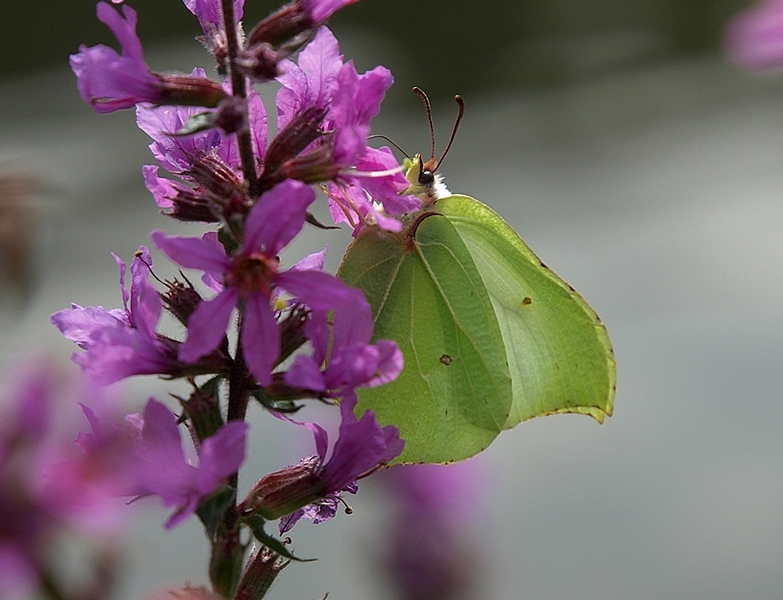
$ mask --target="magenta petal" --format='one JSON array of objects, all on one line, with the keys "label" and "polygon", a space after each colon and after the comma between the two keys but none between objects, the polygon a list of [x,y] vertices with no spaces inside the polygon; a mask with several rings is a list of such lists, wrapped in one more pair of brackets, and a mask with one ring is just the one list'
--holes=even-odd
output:
[{"label": "magenta petal", "polygon": [[173,198],[177,198],[178,190],[173,181],[163,178],[158,175],[159,171],[159,167],[151,165],[144,165],[142,168],[145,186],[152,195],[158,207],[168,210],[174,208]]},{"label": "magenta petal", "polygon": [[366,382],[366,387],[376,387],[390,382],[396,379],[402,371],[404,364],[404,358],[402,353],[398,346],[395,342],[388,340],[380,340],[375,344],[380,353],[377,370],[377,376]]},{"label": "magenta petal", "polygon": [[187,237],[170,237],[159,231],[154,231],[149,235],[158,247],[162,251],[174,262],[184,267],[216,272],[225,272],[231,269],[231,262],[222,249],[218,248],[210,239]]},{"label": "magenta petal", "polygon": [[275,283],[299,299],[314,310],[327,310],[344,305],[346,303],[352,303],[356,290],[346,285],[332,275],[319,271],[290,271],[280,272],[275,276]]},{"label": "magenta petal", "polygon": [[246,301],[241,334],[241,343],[247,365],[260,384],[265,387],[271,383],[271,370],[280,353],[280,334],[276,319],[267,299],[261,293],[251,295]]},{"label": "magenta petal", "polygon": [[144,425],[142,431],[145,449],[157,459],[174,464],[185,463],[184,455],[182,450],[180,433],[177,425],[176,416],[163,404],[150,397],[144,411]]},{"label": "magenta petal", "polygon": [[299,233],[305,222],[307,209],[315,200],[315,192],[311,187],[295,180],[286,180],[261,196],[251,211],[246,222],[244,250],[251,252],[262,250],[268,256],[275,256]]},{"label": "magenta petal", "polygon": [[122,8],[124,19],[120,16],[119,12],[104,2],[99,2],[97,6],[97,16],[99,20],[108,26],[117,38],[122,47],[123,55],[138,60],[142,60],[143,56],[142,44],[136,32],[136,27],[138,19],[136,11],[125,4]]},{"label": "magenta petal", "polygon": [[188,321],[188,333],[186,339],[179,349],[179,359],[186,362],[193,362],[217,348],[226,332],[231,314],[238,301],[238,292],[232,288],[228,288],[210,300],[200,302]]},{"label": "magenta petal", "polygon": [[303,355],[299,355],[285,374],[284,379],[285,383],[292,387],[319,392],[326,390],[326,385],[320,367],[311,357]]},{"label": "magenta petal", "polygon": [[[357,402],[355,394],[345,394],[340,408],[342,417],[339,436],[328,463],[324,467],[323,475],[328,484],[327,491],[339,491],[365,473],[376,467],[380,462],[389,460],[399,454],[402,450],[397,429],[391,426],[383,428],[378,424],[372,411],[367,410],[358,422],[353,412]],[[386,446],[390,443],[391,447]]]},{"label": "magenta petal", "polygon": [[197,478],[197,489],[203,498],[216,490],[221,480],[236,472],[245,459],[245,442],[248,425],[240,421],[230,421],[203,442],[199,456],[199,464]]}]

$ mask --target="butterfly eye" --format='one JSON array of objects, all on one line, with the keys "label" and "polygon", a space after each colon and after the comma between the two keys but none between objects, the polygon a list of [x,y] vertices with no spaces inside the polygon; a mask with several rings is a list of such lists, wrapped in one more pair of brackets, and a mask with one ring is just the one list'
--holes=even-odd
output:
[{"label": "butterfly eye", "polygon": [[422,170],[418,178],[419,184],[424,185],[428,185],[433,183],[435,178],[434,173],[429,170]]}]

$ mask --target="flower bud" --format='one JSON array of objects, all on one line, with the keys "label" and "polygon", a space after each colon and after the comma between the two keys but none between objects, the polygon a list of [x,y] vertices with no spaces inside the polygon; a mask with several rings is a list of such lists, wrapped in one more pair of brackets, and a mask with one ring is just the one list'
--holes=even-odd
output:
[{"label": "flower bud", "polygon": [[234,600],[255,600],[264,597],[280,572],[290,562],[280,560],[276,554],[265,547],[261,547],[255,551],[249,560],[243,574]]},{"label": "flower bud", "polygon": [[269,474],[265,476],[254,485],[247,497],[238,507],[240,514],[258,514],[268,520],[273,520],[290,513],[309,504],[322,497],[325,482],[316,474],[319,464],[318,456],[312,456],[304,459],[297,464]]},{"label": "flower bud", "polygon": [[160,104],[166,104],[196,106],[211,108],[216,107],[221,101],[228,97],[220,84],[209,79],[185,75],[167,74],[155,74],[160,82],[160,95],[155,103]]}]

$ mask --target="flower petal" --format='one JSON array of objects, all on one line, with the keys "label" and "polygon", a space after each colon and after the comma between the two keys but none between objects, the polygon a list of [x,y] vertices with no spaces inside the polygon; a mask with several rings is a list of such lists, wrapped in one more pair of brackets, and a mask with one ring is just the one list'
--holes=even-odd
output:
[{"label": "flower petal", "polygon": [[271,384],[271,370],[280,353],[280,334],[276,319],[267,299],[263,294],[257,293],[250,296],[246,301],[241,334],[241,342],[247,365],[260,384],[264,386]]},{"label": "flower petal", "polygon": [[207,233],[203,238],[168,236],[158,230],[152,232],[150,236],[157,246],[163,252],[173,261],[183,267],[215,272],[227,272],[231,267],[231,262],[222,247],[216,246]]},{"label": "flower petal", "polygon": [[268,257],[274,257],[297,235],[304,225],[308,206],[315,201],[315,193],[312,188],[296,180],[285,180],[260,197],[248,216],[245,227],[245,251],[252,252],[262,250]]},{"label": "flower petal", "polygon": [[228,288],[210,300],[200,302],[188,321],[188,332],[187,337],[179,349],[179,359],[186,362],[193,362],[217,348],[225,334],[231,314],[238,301],[238,292],[232,288]]}]

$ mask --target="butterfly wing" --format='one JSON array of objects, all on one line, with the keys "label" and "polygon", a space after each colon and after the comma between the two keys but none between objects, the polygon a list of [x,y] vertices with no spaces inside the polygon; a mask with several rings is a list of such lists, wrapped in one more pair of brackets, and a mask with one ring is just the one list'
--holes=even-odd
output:
[{"label": "butterfly wing", "polygon": [[520,422],[537,416],[559,413],[578,413],[590,415],[600,422],[612,413],[616,376],[614,355],[606,329],[599,317],[574,289],[543,264],[513,229],[489,207],[471,197],[455,195],[438,201],[436,207],[453,225],[473,258],[493,305],[502,333],[513,384],[513,406],[504,428],[511,428]]},{"label": "butterfly wing", "polygon": [[395,462],[416,463],[444,463],[465,459],[485,449],[508,422],[512,399],[512,387],[501,330],[491,301],[469,251],[454,226],[443,216],[433,214],[420,219],[415,226],[400,235],[366,227],[347,250],[338,274],[348,284],[362,289],[373,309],[375,338],[396,340],[403,353],[406,365],[398,379],[383,386],[358,390],[360,412],[367,408],[374,410],[380,423],[397,425],[406,444],[403,453]]}]

